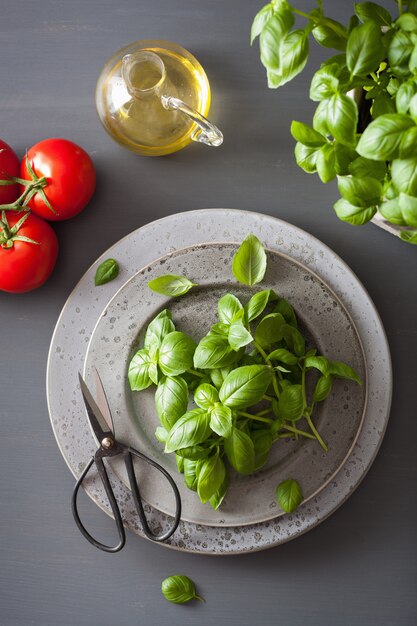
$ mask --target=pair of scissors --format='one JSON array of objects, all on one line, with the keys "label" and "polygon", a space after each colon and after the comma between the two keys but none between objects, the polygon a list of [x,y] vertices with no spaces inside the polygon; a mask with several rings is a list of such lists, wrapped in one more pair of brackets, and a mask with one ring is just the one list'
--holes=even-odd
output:
[{"label": "pair of scissors", "polygon": [[[121,454],[126,468],[133,499],[145,536],[152,541],[161,542],[172,536],[179,524],[181,512],[181,501],[178,489],[173,479],[165,469],[153,460],[136,450],[117,441],[114,434],[114,428],[110,410],[98,371],[94,369],[97,402],[96,402],[81,375],[79,373],[79,381],[88,417],[93,430],[99,443],[99,447],[94,455],[86,465],[75,485],[72,496],[71,504],[73,517],[80,531],[87,540],[100,550],[113,553],[122,549],[125,544],[125,531],[119,507],[109,480],[104,460]],[[77,498],[79,489],[93,464],[94,464],[106,492],[116,523],[119,539],[119,543],[115,546],[109,546],[98,541],[87,531],[80,519],[77,506]],[[176,509],[172,526],[166,531],[160,534],[154,534],[149,527],[145,514],[138,484],[135,474],[133,463],[133,456],[141,459],[162,473],[169,483],[174,493]]]}]

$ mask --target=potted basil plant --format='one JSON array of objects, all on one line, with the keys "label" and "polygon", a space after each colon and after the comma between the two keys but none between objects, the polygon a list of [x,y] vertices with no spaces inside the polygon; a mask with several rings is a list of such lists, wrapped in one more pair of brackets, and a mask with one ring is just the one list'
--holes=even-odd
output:
[{"label": "potted basil plant", "polygon": [[[307,13],[294,8],[285,0],[274,0],[259,11],[252,25],[251,42],[259,36],[261,61],[266,68],[269,87],[276,88],[285,85],[302,71],[307,61],[311,36],[319,45],[339,51],[324,62],[311,81],[310,98],[318,104],[311,124],[293,120],[290,131],[296,141],[295,156],[297,164],[307,173],[317,173],[324,184],[337,177],[340,199],[333,205],[339,219],[354,225],[361,225],[371,220],[394,233],[407,242],[417,245],[417,0],[397,1],[397,16],[392,16],[388,10],[373,2],[354,3],[354,14],[346,26],[324,15],[322,0],[317,0],[317,6]],[[307,21],[302,27],[294,28],[295,19],[299,16]]]}]

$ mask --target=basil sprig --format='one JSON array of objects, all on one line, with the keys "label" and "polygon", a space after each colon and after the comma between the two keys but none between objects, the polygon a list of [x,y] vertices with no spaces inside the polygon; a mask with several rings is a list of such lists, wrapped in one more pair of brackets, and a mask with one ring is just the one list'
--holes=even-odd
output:
[{"label": "basil sprig", "polygon": [[[208,502],[217,510],[227,493],[229,466],[239,473],[247,475],[262,468],[267,461],[272,445],[279,440],[296,436],[315,440],[327,451],[327,447],[318,432],[312,417],[315,405],[323,401],[331,392],[335,378],[343,378],[360,384],[360,379],[349,365],[320,356],[306,341],[299,329],[294,309],[288,301],[268,289],[255,292],[244,304],[233,293],[225,293],[217,303],[218,320],[197,344],[186,333],[176,329],[170,312],[165,308],[147,326],[143,346],[132,355],[128,371],[130,386],[133,391],[141,391],[155,384],[155,408],[161,424],[156,428],[155,437],[164,447],[166,453],[175,453],[178,471],[183,473],[186,486],[195,491],[203,503]],[[267,257],[260,240],[249,234],[234,256],[234,271],[244,284],[261,280],[265,273]],[[296,491],[292,486],[290,496],[280,487],[278,499],[283,509],[290,510],[290,504],[282,504],[286,498],[294,504]],[[345,182],[353,201],[359,202],[362,190]],[[311,392],[308,378],[316,378]],[[378,183],[371,188],[373,193],[378,192]]]},{"label": "basil sprig", "polygon": [[[361,225],[372,219],[378,209],[386,221],[406,228],[398,234],[402,240],[415,244],[417,240],[417,3],[413,0],[398,3],[399,14],[396,18],[385,8],[374,2],[354,2],[354,13],[347,27],[324,14],[321,0],[317,0],[317,6],[309,12],[300,11],[284,0],[274,0],[259,11],[254,20],[251,32],[251,43],[259,36],[261,60],[267,71],[268,85],[273,88],[282,86],[302,71],[308,56],[310,34],[322,46],[340,51],[322,64],[311,80],[310,98],[318,104],[311,125],[294,120],[290,130],[296,142],[294,159],[306,173],[316,173],[324,184],[337,178],[341,197],[334,205],[336,216],[353,225]],[[363,91],[361,110],[366,107],[370,115],[364,129],[357,103],[349,93],[354,89]],[[297,15],[307,20],[304,29],[293,27]]]}]

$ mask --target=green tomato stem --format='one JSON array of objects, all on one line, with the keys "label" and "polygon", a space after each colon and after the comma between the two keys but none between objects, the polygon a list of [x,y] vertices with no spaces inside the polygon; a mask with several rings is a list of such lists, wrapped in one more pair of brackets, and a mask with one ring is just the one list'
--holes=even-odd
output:
[{"label": "green tomato stem", "polygon": [[328,452],[328,448],[315,427],[312,421],[310,416],[307,414],[305,417],[309,426],[315,437],[324,451]]},{"label": "green tomato stem", "polygon": [[237,415],[248,418],[256,421],[260,421],[265,423],[272,424],[274,420],[269,418],[262,417],[258,415],[254,414],[251,414],[243,411],[239,411]]}]

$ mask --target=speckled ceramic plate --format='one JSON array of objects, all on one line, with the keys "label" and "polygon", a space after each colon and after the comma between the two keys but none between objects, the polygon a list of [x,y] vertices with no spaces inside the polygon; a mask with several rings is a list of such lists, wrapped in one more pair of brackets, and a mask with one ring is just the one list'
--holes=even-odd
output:
[{"label": "speckled ceramic plate", "polygon": [[[117,243],[90,268],[73,291],[60,316],[52,339],[48,363],[47,382],[48,401],[51,420],[58,444],[71,471],[77,477],[96,448],[96,443],[88,425],[77,381],[78,371],[83,369],[88,344],[101,313],[121,287],[130,280],[139,280],[140,270],[149,265],[152,269],[155,259],[207,244],[237,244],[250,232],[256,234],[270,250],[273,257],[287,260],[311,277],[305,286],[324,284],[321,289],[335,295],[336,307],[352,321],[358,341],[362,346],[365,359],[368,397],[363,416],[363,424],[347,458],[339,460],[333,471],[334,476],[318,493],[314,493],[294,514],[275,517],[266,521],[239,526],[225,523],[220,527],[182,520],[179,529],[166,545],[173,548],[208,554],[229,554],[264,549],[287,541],[309,530],[333,512],[360,482],[373,460],[381,442],[388,418],[391,398],[391,371],[389,351],[384,331],[377,313],[365,290],[351,271],[329,248],[300,229],[274,218],[254,213],[222,209],[207,209],[174,215],[144,226]],[[141,535],[128,488],[116,473],[111,471],[118,499],[122,504],[122,512],[126,526]],[[116,257],[123,268],[118,279],[98,289],[93,286],[93,278],[97,265],[108,256]],[[87,494],[106,512],[111,513],[101,483],[93,474],[86,483]],[[168,523],[166,514],[147,504],[147,513],[154,527],[163,527]],[[330,348],[318,331],[311,326],[313,337],[321,349]],[[294,303],[303,320],[312,315],[304,313],[299,301]],[[359,352],[355,351],[357,361],[352,362],[361,371]],[[320,427],[326,428],[325,416],[319,415]]]},{"label": "speckled ceramic plate", "polygon": [[[197,524],[224,526],[248,525],[272,519],[281,513],[275,499],[275,487],[286,478],[293,477],[299,481],[306,501],[317,495],[338,471],[351,450],[362,423],[366,401],[366,367],[361,344],[353,323],[343,306],[328,286],[303,265],[277,252],[268,250],[268,270],[261,287],[273,289],[292,303],[305,333],[310,337],[310,344],[318,347],[320,352],[332,359],[347,362],[358,372],[365,383],[360,387],[352,382],[335,380],[331,396],[319,406],[314,419],[329,449],[326,454],[315,440],[281,440],[274,445],[266,466],[251,476],[232,474],[227,495],[220,509],[216,511],[207,504],[202,506],[196,493],[188,490],[176,468],[175,455],[164,455],[162,445],[155,439],[154,432],[159,423],[154,404],[154,388],[132,393],[127,382],[127,370],[130,359],[138,347],[142,347],[144,334],[148,323],[163,308],[170,308],[177,328],[190,334],[197,342],[217,320],[217,301],[230,290],[245,303],[259,287],[251,288],[237,284],[231,273],[232,258],[238,245],[213,243],[179,250],[163,257],[143,268],[121,288],[102,313],[90,340],[84,367],[84,377],[93,385],[90,376],[94,365],[100,373],[113,414],[117,438],[155,459],[176,477],[182,500],[182,519]],[[172,492],[165,478],[144,464],[137,463],[142,495],[149,504],[167,514],[174,515],[175,507]],[[183,273],[200,285],[185,297],[170,299],[154,293],[147,286],[147,282],[164,273]],[[128,486],[124,463],[116,457],[111,461],[114,470]]]}]

